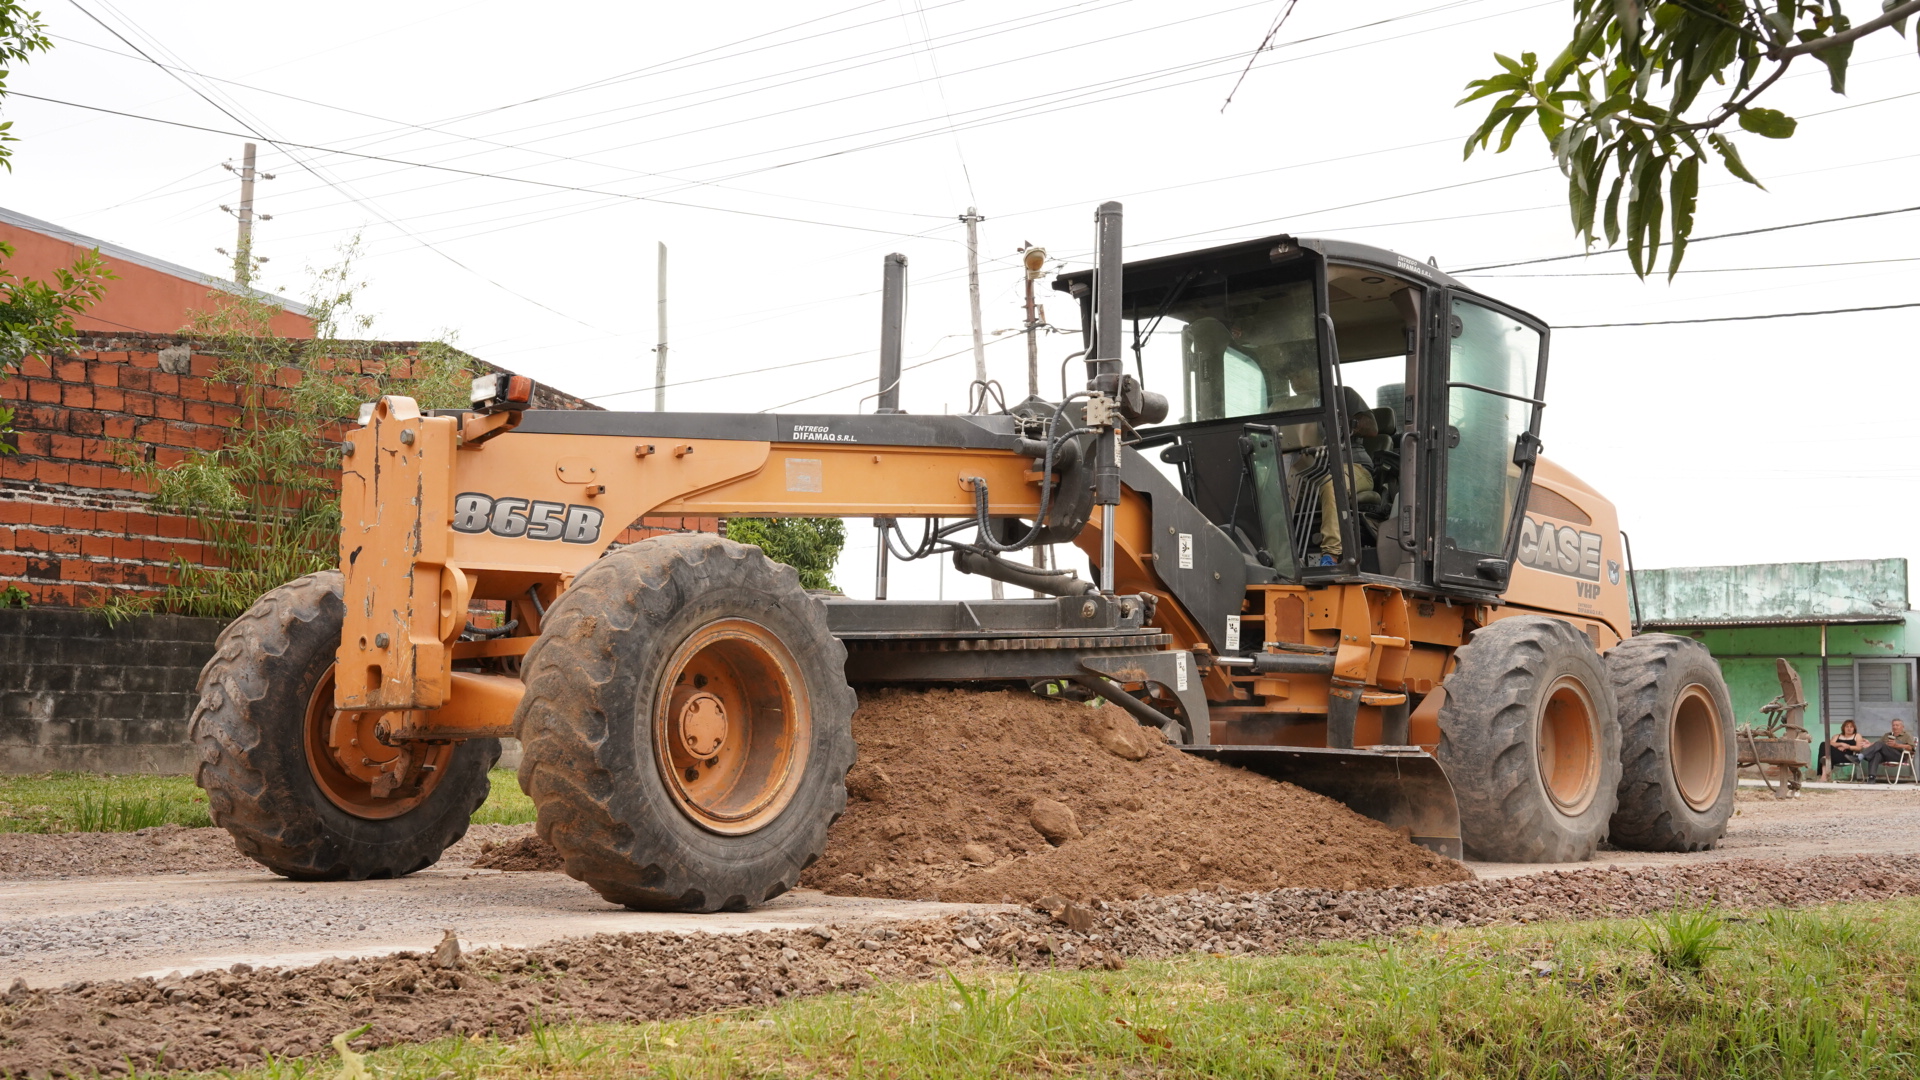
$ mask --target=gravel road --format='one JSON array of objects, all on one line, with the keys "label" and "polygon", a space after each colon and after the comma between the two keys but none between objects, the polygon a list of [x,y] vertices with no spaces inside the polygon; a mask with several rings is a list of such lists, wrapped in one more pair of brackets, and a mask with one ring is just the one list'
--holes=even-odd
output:
[{"label": "gravel road", "polygon": [[[828,896],[802,889],[751,913],[696,916],[628,912],[608,905],[581,884],[556,873],[505,873],[469,868],[482,844],[527,835],[526,827],[480,827],[439,866],[401,880],[302,884],[281,880],[237,858],[220,830],[155,830],[143,835],[0,836],[0,986],[22,977],[30,986],[205,970],[244,963],[254,966],[306,965],[334,956],[375,956],[429,948],[452,928],[468,946],[534,947],[557,939],[604,933],[777,931],[829,922],[848,924],[946,917],[984,907]],[[1602,852],[1592,867],[1681,867],[1744,858],[1796,864],[1817,855],[1885,856],[1888,866],[1913,867],[1920,856],[1920,788],[1812,792],[1785,802],[1743,788],[1729,833],[1717,851],[1690,855]],[[1505,878],[1567,867],[1474,863],[1481,879]],[[108,876],[78,876],[91,865],[111,868]]]},{"label": "gravel road", "polygon": [[7,1037],[0,1041],[0,1074],[90,1076],[258,1065],[266,1057],[322,1054],[332,1033],[358,1029],[357,1048],[460,1034],[522,1035],[534,1023],[660,1019],[872,984],[875,980],[928,978],[953,969],[1120,967],[1130,960],[1205,951],[1231,956],[1284,952],[1304,941],[1372,937],[1416,927],[1452,928],[1553,919],[1636,915],[1667,908],[1679,897],[1735,908],[1920,896],[1920,859],[1841,856],[1799,860],[1711,860],[1688,866],[1572,871],[1390,890],[1281,890],[1261,893],[1203,892],[1034,910],[956,912],[880,925],[867,920],[733,934],[635,933],[568,938],[533,949],[491,949],[459,956],[437,950],[324,962],[300,969],[262,970],[243,965],[186,977],[83,982],[48,991],[15,986],[0,1001]]}]

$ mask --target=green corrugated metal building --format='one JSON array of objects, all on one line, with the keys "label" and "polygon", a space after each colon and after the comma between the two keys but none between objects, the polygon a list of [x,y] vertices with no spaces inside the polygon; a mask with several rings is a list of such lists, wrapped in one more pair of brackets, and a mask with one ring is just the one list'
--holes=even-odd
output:
[{"label": "green corrugated metal building", "polygon": [[1637,571],[1633,576],[1641,631],[1680,634],[1702,641],[1719,662],[1732,695],[1737,724],[1762,721],[1760,707],[1780,693],[1773,659],[1785,656],[1799,672],[1810,703],[1805,723],[1817,742],[1851,717],[1869,737],[1886,732],[1893,717],[1904,717],[1910,730],[1915,726],[1916,658],[1920,637],[1910,637],[1906,559],[1671,568]]}]

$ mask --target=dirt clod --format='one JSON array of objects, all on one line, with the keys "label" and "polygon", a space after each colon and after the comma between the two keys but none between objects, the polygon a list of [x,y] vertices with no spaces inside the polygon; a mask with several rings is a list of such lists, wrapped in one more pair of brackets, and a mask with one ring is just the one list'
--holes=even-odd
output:
[{"label": "dirt clod", "polygon": [[881,804],[888,802],[892,795],[893,785],[886,772],[874,764],[859,763],[846,776],[845,785],[850,798],[866,802]]},{"label": "dirt clod", "polygon": [[1128,761],[1142,761],[1157,744],[1164,742],[1163,738],[1154,734],[1117,709],[1101,709],[1102,719],[1094,725],[1092,735],[1101,747],[1116,756]]},{"label": "dirt clod", "polygon": [[1409,843],[1394,831],[1317,794],[1185,754],[1111,705],[1095,707],[1013,692],[865,690],[852,724],[861,757],[853,771],[866,791],[873,776],[886,777],[886,802],[854,796],[831,832],[826,856],[803,876],[802,885],[837,894],[975,902],[1029,902],[1051,893],[1072,900],[1135,898],[1195,888],[1266,889],[1287,886],[1360,889],[1431,884],[1465,879],[1465,867]]},{"label": "dirt clod", "polygon": [[555,849],[536,833],[503,842],[488,841],[482,845],[479,857],[471,864],[473,868],[520,872],[557,872],[564,869],[564,860]]},{"label": "dirt clod", "polygon": [[438,968],[451,970],[462,966],[462,952],[456,931],[447,929],[440,943],[433,949],[432,962]]},{"label": "dirt clod", "polygon": [[1041,798],[1034,801],[1029,811],[1029,821],[1037,832],[1051,844],[1057,847],[1069,841],[1083,839],[1083,834],[1079,828],[1073,812],[1068,806],[1050,799]]}]

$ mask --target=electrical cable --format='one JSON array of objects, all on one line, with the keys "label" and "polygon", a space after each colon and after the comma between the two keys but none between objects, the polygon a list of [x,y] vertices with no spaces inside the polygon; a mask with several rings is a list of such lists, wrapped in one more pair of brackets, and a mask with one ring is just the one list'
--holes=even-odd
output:
[{"label": "electrical cable", "polygon": [[[1071,102],[1071,95],[1085,96],[1116,88],[1122,88],[1160,78],[1189,72],[1224,62],[1237,60],[1242,54],[1236,53],[1204,60],[1176,65],[1150,72],[1030,96],[962,112],[962,115],[1020,106],[1015,112],[1000,116],[990,116],[956,125],[950,123],[944,127],[934,127],[922,132],[898,136],[865,146],[841,149],[809,158],[741,171],[730,175],[698,182],[687,182],[687,186],[721,183],[746,176],[816,160],[938,136],[951,131],[970,130],[999,123],[1045,115],[1065,109],[1117,99],[1112,97],[1076,102]],[[674,171],[684,171],[760,156],[829,143],[843,139],[856,138],[928,122],[923,119],[883,126],[849,134],[838,135],[745,155],[737,155],[683,167]],[[1337,36],[1467,5],[1488,2],[1488,0],[1454,0],[1454,2],[1390,17],[1288,42],[1284,48]],[[1404,34],[1298,57],[1282,57],[1260,65],[1265,67],[1323,56],[1479,21],[1548,5],[1541,3],[1473,19],[1459,21]],[[1118,96],[1131,96],[1160,89],[1168,89],[1204,80],[1210,76],[1205,75],[1164,87],[1153,87]],[[655,138],[608,148],[592,153],[609,153],[619,150],[630,149],[659,139]],[[1197,20],[1211,15],[1193,16],[1163,25],[1159,28]],[[686,187],[665,188],[653,194],[672,194]],[[358,156],[379,160],[382,155],[354,154]],[[473,175],[496,175],[464,170]],[[447,171],[462,171],[444,166]],[[407,161],[399,164],[415,164]],[[1022,115],[1020,109],[1028,110]]]},{"label": "electrical cable", "polygon": [[[873,380],[871,376],[854,382],[814,393],[777,405],[755,411],[763,413],[773,412],[795,404],[831,394],[860,387]],[[964,349],[931,358],[921,362],[905,366],[901,369],[903,373],[960,356],[971,355],[972,350],[970,346]],[[1012,340],[1023,340],[1023,336],[1013,333],[984,342],[985,346]]]},{"label": "electrical cable", "polygon": [[1916,308],[1920,308],[1920,301],[1895,304],[1806,311],[1666,320],[1559,325],[1550,328],[1556,330],[1655,326],[1742,321],[1752,321],[1832,315]]},{"label": "electrical cable", "polygon": [[[262,141],[274,145],[286,154],[285,145],[262,133],[256,127],[191,83],[178,71],[171,70],[76,0],[69,0],[70,4],[134,51],[160,68],[207,103],[249,131]],[[422,245],[452,264],[508,294],[556,315],[604,333],[604,329],[593,325],[516,291],[481,273],[423,240],[419,240]],[[389,219],[369,201],[356,199],[362,207],[373,213],[391,227],[403,233],[408,230]],[[303,160],[298,155],[288,154],[296,164],[321,179],[328,180],[316,166]],[[337,190],[349,193],[343,185],[335,184]]]},{"label": "electrical cable", "polygon": [[[1717,268],[1681,268],[1679,274],[1725,273],[1812,269],[1913,262],[1920,262],[1920,256],[1892,258],[1853,260],[1807,264],[1783,264],[1777,265]],[[1631,271],[1608,272],[1534,273],[1510,274],[1476,274],[1476,276],[1492,279],[1618,277],[1639,277]]]},{"label": "electrical cable", "polygon": [[[1869,212],[1690,238],[1688,247],[1707,241],[1763,234],[1820,225],[1882,217],[1920,211],[1920,205]],[[1625,248],[1610,248],[1599,251],[1482,265],[1448,273],[1468,274],[1486,270],[1557,262],[1625,252]]]},{"label": "electrical cable", "polygon": [[[417,168],[458,173],[475,178],[494,179],[568,192],[590,194],[618,200],[654,202],[664,205],[726,213],[898,237],[912,238],[917,235],[889,230],[671,200],[643,194],[631,194],[468,170],[422,162],[410,162],[337,148],[273,138],[255,131],[236,132],[20,92],[9,91],[8,96],[56,104],[235,138],[255,138],[281,149],[289,147],[363,159],[390,162]],[[383,221],[399,229],[397,224],[381,215]],[[365,207],[364,201],[349,198],[351,202]],[[236,117],[243,127],[251,127]],[[296,159],[304,168],[313,169]]]}]

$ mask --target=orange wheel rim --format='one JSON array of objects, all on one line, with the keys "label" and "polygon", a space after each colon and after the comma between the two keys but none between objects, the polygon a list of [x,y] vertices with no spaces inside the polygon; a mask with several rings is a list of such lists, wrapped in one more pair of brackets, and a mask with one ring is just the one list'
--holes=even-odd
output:
[{"label": "orange wheel rim", "polygon": [[769,629],[748,620],[731,619],[712,622],[694,632],[671,656],[652,707],[652,728],[656,756],[666,788],[682,812],[701,827],[725,835],[743,835],[767,826],[787,807],[803,775],[811,741],[811,709],[806,687],[792,654]]},{"label": "orange wheel rim", "polygon": [[1722,791],[1725,750],[1719,711],[1707,689],[1699,684],[1689,684],[1678,696],[1669,727],[1669,757],[1676,788],[1685,802],[1696,811],[1704,811],[1715,805]]},{"label": "orange wheel rim", "polygon": [[1584,812],[1598,792],[1600,770],[1597,713],[1586,687],[1573,676],[1563,676],[1550,686],[1538,721],[1537,746],[1540,779],[1551,801],[1561,813],[1572,817]]},{"label": "orange wheel rim", "polygon": [[304,721],[304,742],[309,770],[325,797],[341,810],[357,817],[375,820],[392,819],[413,810],[429,796],[443,776],[454,749],[453,745],[411,743],[392,747],[380,741],[376,729],[382,718],[393,714],[378,712],[342,712],[334,710],[334,669],[330,666],[309,699]]}]

